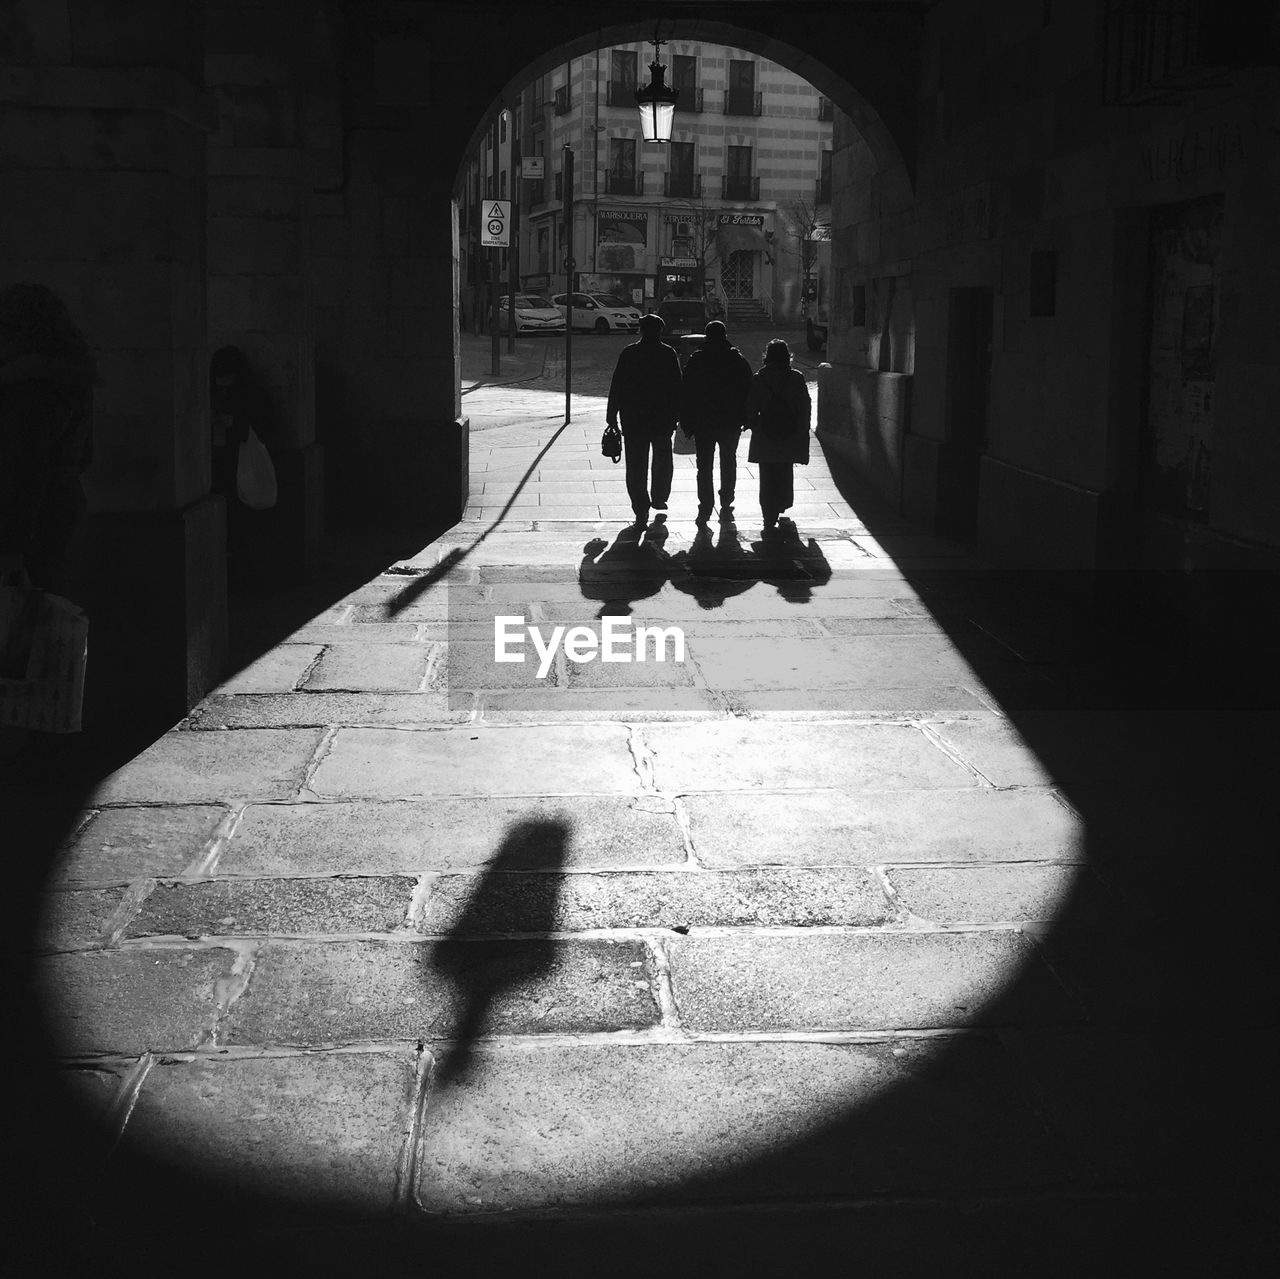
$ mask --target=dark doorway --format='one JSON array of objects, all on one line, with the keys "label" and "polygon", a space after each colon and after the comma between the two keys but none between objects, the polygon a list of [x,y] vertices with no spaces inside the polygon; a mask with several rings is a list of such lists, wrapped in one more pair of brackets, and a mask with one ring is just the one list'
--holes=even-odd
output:
[{"label": "dark doorway", "polygon": [[993,290],[988,287],[953,288],[950,293],[946,405],[947,439],[943,452],[939,487],[938,530],[957,538],[976,538],[977,528],[981,460],[986,446],[987,413],[990,394],[993,311]]}]

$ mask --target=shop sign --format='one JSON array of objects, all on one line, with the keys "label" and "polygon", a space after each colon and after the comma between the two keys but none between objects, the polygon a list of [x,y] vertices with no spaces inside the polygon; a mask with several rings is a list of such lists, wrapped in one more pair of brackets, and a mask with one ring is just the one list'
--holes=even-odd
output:
[{"label": "shop sign", "polygon": [[757,213],[721,213],[718,218],[718,226],[745,226],[762,228],[764,224],[764,215]]},{"label": "shop sign", "polygon": [[696,268],[698,264],[696,258],[692,257],[668,257],[659,259],[659,266],[669,268]]}]

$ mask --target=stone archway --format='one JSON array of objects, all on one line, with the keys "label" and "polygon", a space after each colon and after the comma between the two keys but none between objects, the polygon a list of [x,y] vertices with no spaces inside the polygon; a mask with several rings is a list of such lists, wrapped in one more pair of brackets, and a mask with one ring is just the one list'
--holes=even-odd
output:
[{"label": "stone archway", "polygon": [[[339,410],[344,434],[328,441],[331,508],[369,519],[425,526],[451,523],[465,504],[467,442],[458,392],[457,217],[452,191],[457,170],[487,126],[496,103],[511,99],[529,78],[567,60],[612,44],[645,40],[653,34],[652,19],[615,4],[589,10],[571,5],[504,11],[501,39],[476,24],[474,8],[460,4],[408,6],[369,0],[347,8],[345,31],[345,256],[328,264],[351,283],[349,301],[330,337],[340,344],[347,401]],[[663,16],[663,38],[727,44],[760,54],[802,75],[852,121],[879,171],[910,198],[916,51],[921,21],[912,7],[895,14],[827,4],[789,6],[783,23],[775,6],[748,2],[739,4],[685,3]],[[334,281],[317,278],[317,288],[332,294]]]}]

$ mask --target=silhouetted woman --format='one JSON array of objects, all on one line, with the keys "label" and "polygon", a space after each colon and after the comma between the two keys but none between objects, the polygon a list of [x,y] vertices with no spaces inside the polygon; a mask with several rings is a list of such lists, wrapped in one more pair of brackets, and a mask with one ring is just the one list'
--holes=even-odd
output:
[{"label": "silhouetted woman", "polygon": [[792,505],[794,500],[793,465],[808,463],[811,399],[803,374],[791,367],[791,354],[786,341],[775,339],[768,342],[762,367],[753,377],[747,403],[747,427],[753,433],[747,460],[759,466],[760,502],[765,531],[776,529],[778,517]]}]

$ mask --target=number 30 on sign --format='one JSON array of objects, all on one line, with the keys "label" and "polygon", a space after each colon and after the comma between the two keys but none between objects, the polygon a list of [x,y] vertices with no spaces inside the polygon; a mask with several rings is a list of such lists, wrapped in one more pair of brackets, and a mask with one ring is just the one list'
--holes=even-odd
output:
[{"label": "number 30 on sign", "polygon": [[511,208],[511,201],[487,200],[482,207],[482,224],[481,247],[510,247]]}]

